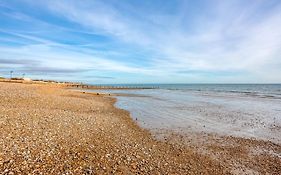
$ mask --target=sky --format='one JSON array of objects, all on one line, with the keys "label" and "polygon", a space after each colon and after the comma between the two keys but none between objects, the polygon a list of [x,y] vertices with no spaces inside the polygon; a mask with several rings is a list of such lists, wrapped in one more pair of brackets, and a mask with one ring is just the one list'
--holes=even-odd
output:
[{"label": "sky", "polygon": [[24,75],[34,79],[47,79],[80,82],[95,84],[130,83],[281,83],[281,0],[273,0],[169,0],[165,1],[161,0],[79,0],[0,0],[0,76],[9,77],[12,70],[14,76],[20,77]]}]

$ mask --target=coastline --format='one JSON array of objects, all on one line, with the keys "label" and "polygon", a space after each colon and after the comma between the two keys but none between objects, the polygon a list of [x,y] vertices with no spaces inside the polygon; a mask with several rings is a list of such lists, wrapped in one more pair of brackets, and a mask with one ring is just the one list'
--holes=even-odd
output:
[{"label": "coastline", "polygon": [[[113,173],[126,174],[130,173],[153,174],[201,174],[226,174],[253,173],[257,172],[274,174],[281,171],[280,162],[281,146],[273,143],[241,138],[227,137],[220,138],[204,134],[184,138],[184,136],[169,132],[161,139],[156,139],[149,131],[139,127],[126,110],[118,109],[114,106],[116,99],[102,94],[97,95],[88,93],[75,92],[62,85],[44,84],[45,85],[36,84],[6,83],[0,82],[1,109],[0,120],[1,140],[0,155],[0,172],[27,173],[39,173],[56,174],[60,173],[79,174],[102,174]],[[265,151],[252,154],[252,149],[260,147],[257,151],[265,149]],[[249,160],[255,161],[255,165],[247,165]],[[196,142],[202,138],[203,142]]]}]

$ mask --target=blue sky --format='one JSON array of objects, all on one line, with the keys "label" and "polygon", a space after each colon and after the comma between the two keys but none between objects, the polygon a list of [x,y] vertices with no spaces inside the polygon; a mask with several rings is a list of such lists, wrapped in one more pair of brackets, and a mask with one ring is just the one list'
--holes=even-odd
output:
[{"label": "blue sky", "polygon": [[281,0],[229,0],[225,1],[217,0],[144,0],[140,1],[126,0],[85,0],[81,1],[73,0],[0,0],[0,76],[9,76],[9,71],[13,70],[15,76],[20,76],[25,73],[26,77],[85,82],[102,84],[107,83],[281,83]]}]

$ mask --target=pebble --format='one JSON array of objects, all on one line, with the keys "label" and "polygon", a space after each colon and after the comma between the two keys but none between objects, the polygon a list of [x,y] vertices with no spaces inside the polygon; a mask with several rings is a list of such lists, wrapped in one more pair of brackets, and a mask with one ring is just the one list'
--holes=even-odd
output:
[{"label": "pebble", "polygon": [[[237,147],[241,144],[258,145],[262,148],[269,148],[268,143],[261,143],[253,140],[246,143],[246,140],[232,141],[236,138],[230,138],[226,147],[211,145],[196,145],[192,147],[181,146],[179,143],[171,144],[178,136],[173,134],[173,137],[165,136],[166,142],[157,141],[146,131],[141,130],[130,117],[128,113],[113,107],[114,100],[110,98],[75,92],[54,86],[44,85],[5,84],[0,82],[0,142],[1,146],[0,157],[0,172],[6,174],[20,172],[24,174],[111,174],[119,172],[125,174],[227,174],[229,169],[228,159],[235,155],[237,159],[247,162],[244,154],[244,147]],[[256,169],[261,170],[262,174],[273,174],[281,170],[277,159],[270,158],[267,154],[263,154],[266,158],[256,162]],[[280,151],[280,145],[270,145],[274,153]],[[208,149],[217,154],[205,154],[199,151],[208,151]],[[188,140],[187,143],[194,144],[194,140]],[[251,166],[246,162],[244,166]],[[206,150],[204,146],[210,146]],[[233,150],[227,153],[227,149]],[[269,170],[265,167],[273,167]],[[210,156],[219,156],[214,158]]]}]

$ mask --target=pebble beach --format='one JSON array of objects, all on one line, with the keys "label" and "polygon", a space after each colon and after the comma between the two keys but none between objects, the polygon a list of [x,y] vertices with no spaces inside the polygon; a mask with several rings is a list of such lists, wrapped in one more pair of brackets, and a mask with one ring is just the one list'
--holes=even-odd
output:
[{"label": "pebble beach", "polygon": [[103,94],[84,93],[67,89],[64,85],[52,84],[33,84],[0,82],[0,174],[123,174],[281,174],[281,145],[270,142],[232,137],[219,137],[203,134],[181,136],[173,133],[166,133],[164,138],[157,138],[148,131],[138,126],[127,111],[115,108],[113,104],[117,101],[114,97]]}]

